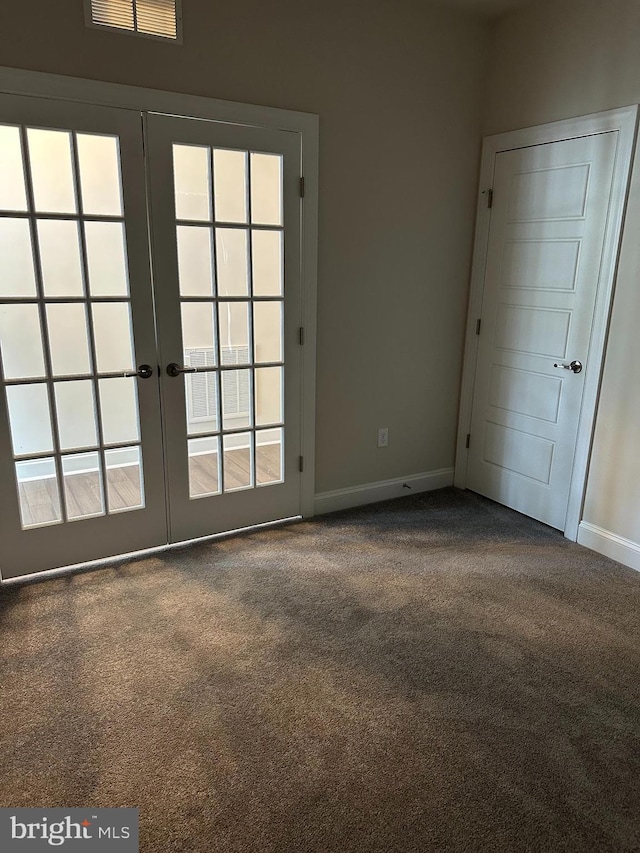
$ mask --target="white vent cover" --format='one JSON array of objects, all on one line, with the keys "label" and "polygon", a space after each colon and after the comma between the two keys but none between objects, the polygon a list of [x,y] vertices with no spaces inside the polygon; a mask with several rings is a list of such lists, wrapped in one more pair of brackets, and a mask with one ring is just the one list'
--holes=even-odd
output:
[{"label": "white vent cover", "polygon": [[[217,398],[216,394],[217,384],[215,372],[209,372],[200,374],[191,374],[187,384],[188,406],[188,422],[199,422],[217,419]],[[230,373],[226,372],[223,384],[223,402],[225,418],[234,417],[245,418],[249,415],[250,401],[249,370],[245,369]],[[185,350],[185,363],[194,367],[210,367],[215,365],[215,355],[213,350],[208,348],[190,348]],[[249,357],[249,350],[247,346],[221,348],[222,365],[247,365]]]},{"label": "white vent cover", "polygon": [[86,0],[87,25],[96,27],[123,30],[147,36],[181,41],[180,22],[180,0]]},{"label": "white vent cover", "polygon": [[[244,418],[249,415],[250,401],[249,370],[239,370],[224,373],[222,381],[223,407],[225,417],[229,416]],[[221,347],[221,360],[223,365],[247,364],[249,359],[248,347],[242,346],[238,347]]]}]

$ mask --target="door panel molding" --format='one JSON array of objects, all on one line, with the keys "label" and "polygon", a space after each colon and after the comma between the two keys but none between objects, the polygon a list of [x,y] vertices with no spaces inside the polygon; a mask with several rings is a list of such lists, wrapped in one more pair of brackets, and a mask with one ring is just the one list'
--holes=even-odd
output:
[{"label": "door panel molding", "polygon": [[491,219],[491,210],[488,203],[493,185],[496,156],[502,152],[614,131],[618,131],[618,144],[595,308],[573,464],[564,534],[569,540],[576,541],[582,512],[592,438],[595,421],[623,222],[637,132],[638,105],[622,108],[486,137],[483,142],[479,190],[462,381],[454,485],[466,489],[468,457],[467,436],[471,431],[471,424],[479,342],[475,324],[482,316],[482,311]]}]

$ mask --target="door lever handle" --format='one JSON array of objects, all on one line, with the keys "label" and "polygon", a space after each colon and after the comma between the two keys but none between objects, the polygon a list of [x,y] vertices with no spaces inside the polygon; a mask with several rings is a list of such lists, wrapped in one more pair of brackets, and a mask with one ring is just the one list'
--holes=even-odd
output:
[{"label": "door lever handle", "polygon": [[581,373],[583,366],[581,362],[577,360],[573,360],[568,364],[564,364],[554,363],[554,368],[560,368],[570,370],[575,374]]},{"label": "door lever handle", "polygon": [[182,374],[189,373],[194,373],[198,372],[198,368],[189,366],[182,366],[177,363],[173,362],[168,365],[166,369],[167,374],[172,377],[177,377]]},{"label": "door lever handle", "polygon": [[146,379],[150,378],[153,374],[153,369],[150,365],[146,364],[142,364],[135,370],[131,371],[127,371],[121,374],[122,377],[125,378],[137,377],[142,379]]}]

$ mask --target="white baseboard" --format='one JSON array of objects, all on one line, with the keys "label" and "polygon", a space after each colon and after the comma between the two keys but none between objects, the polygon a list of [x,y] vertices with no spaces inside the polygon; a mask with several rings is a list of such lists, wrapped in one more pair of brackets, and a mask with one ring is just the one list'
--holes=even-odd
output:
[{"label": "white baseboard", "polygon": [[579,524],[577,542],[582,545],[611,558],[635,570],[640,571],[640,544],[619,536],[597,526],[584,521]]},{"label": "white baseboard", "polygon": [[[429,472],[412,475],[406,477],[364,484],[357,486],[316,494],[314,507],[316,515],[359,506],[384,500],[447,487],[453,485],[454,468],[447,468]],[[406,488],[405,484],[411,487]]]}]

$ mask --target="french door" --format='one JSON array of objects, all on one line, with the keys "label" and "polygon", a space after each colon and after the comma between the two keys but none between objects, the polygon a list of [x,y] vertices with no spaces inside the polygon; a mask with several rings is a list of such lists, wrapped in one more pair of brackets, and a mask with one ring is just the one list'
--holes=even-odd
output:
[{"label": "french door", "polygon": [[9,96],[0,97],[0,371],[0,568],[4,579],[298,514],[300,505],[300,352],[296,341],[300,315],[299,148],[298,134],[156,115],[145,116],[145,137],[140,112]]},{"label": "french door", "polygon": [[300,316],[300,156],[298,135],[289,132],[249,128],[149,114],[147,120],[155,288],[159,338],[171,541],[177,541],[298,514],[300,503],[300,387],[301,383]]}]

